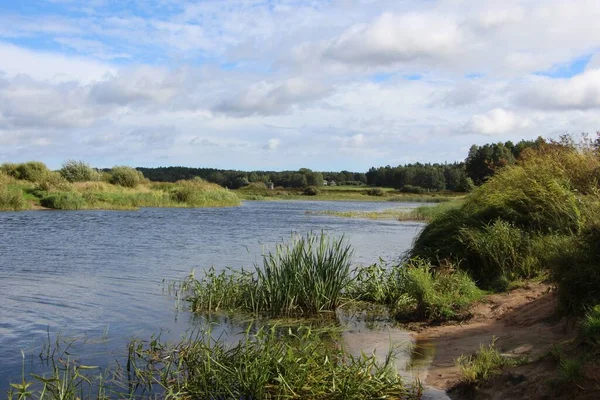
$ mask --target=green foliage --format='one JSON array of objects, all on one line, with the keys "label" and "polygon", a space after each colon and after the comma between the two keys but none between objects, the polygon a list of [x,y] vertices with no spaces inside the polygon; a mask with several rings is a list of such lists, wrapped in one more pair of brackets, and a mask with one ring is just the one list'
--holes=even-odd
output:
[{"label": "green foliage", "polygon": [[596,344],[600,344],[600,305],[596,305],[587,312],[583,320],[582,325],[582,334],[585,339],[590,342]]},{"label": "green foliage", "polygon": [[583,364],[581,360],[575,359],[570,359],[564,358],[559,362],[560,381],[564,384],[575,384],[583,378]]},{"label": "green foliage", "polygon": [[330,341],[330,331],[322,332],[303,327],[285,330],[275,328],[261,328],[256,334],[247,333],[236,345],[228,345],[222,340],[213,340],[209,331],[186,339],[172,347],[155,340],[146,346],[141,342],[133,342],[130,346],[129,364],[134,372],[136,384],[143,387],[158,383],[163,389],[167,398],[184,399],[277,399],[292,398],[325,399],[409,398],[412,394],[403,384],[392,362],[392,354],[388,354],[385,362],[379,363],[374,355],[354,357]]},{"label": "green foliage", "polygon": [[404,185],[400,190],[401,192],[405,193],[422,194],[426,192],[426,191],[423,187],[419,186],[408,185]]},{"label": "green foliage", "polygon": [[29,204],[24,198],[22,190],[15,188],[11,188],[7,186],[0,183],[0,210],[7,211],[17,211],[24,210],[29,208]]},{"label": "green foliage", "polygon": [[189,181],[178,181],[169,191],[171,199],[178,203],[183,203],[189,207],[231,206],[239,205],[240,201],[236,194],[217,185],[206,182],[201,179],[196,179]]},{"label": "green foliage", "polygon": [[88,164],[82,161],[72,160],[67,160],[62,166],[60,173],[67,181],[72,182],[77,182],[96,181],[100,180],[100,174],[95,170]]},{"label": "green foliage", "polygon": [[600,303],[600,226],[595,224],[588,228],[579,236],[573,240],[569,247],[565,249],[552,262],[552,274],[558,285],[558,293],[561,306],[565,311],[578,314],[583,313],[586,308]]},{"label": "green foliage", "polygon": [[109,182],[112,184],[130,188],[134,188],[144,181],[144,177],[141,172],[133,168],[125,166],[116,166],[111,169]]},{"label": "green foliage", "polygon": [[379,188],[370,188],[372,189],[368,189],[366,193],[370,196],[377,196],[382,197],[380,196],[385,196],[385,192],[383,189]]},{"label": "green foliage", "polygon": [[46,175],[42,180],[38,181],[35,187],[36,192],[43,191],[41,192],[62,191],[71,191],[75,188],[60,174],[53,171],[46,174]]},{"label": "green foliage", "polygon": [[44,179],[46,175],[50,172],[46,166],[46,165],[40,162],[32,161],[24,163],[19,164],[9,163],[5,163],[0,166],[0,170],[4,173],[16,179],[29,181],[36,183]]},{"label": "green foliage", "polygon": [[211,269],[200,281],[192,277],[187,283],[192,292],[190,299],[193,310],[197,312],[239,309],[248,312],[263,313],[275,316],[310,314],[334,310],[340,305],[343,292],[351,282],[350,266],[353,252],[343,238],[331,238],[324,234],[308,234],[304,236],[294,236],[290,242],[277,245],[276,251],[264,255],[262,266],[255,265],[254,272],[224,272],[217,274]]},{"label": "green foliage", "polygon": [[313,196],[315,196],[319,194],[319,190],[314,186],[310,186],[306,188],[305,188],[303,192],[304,195]]},{"label": "green foliage", "polygon": [[40,202],[43,207],[62,210],[77,210],[82,209],[86,207],[86,202],[81,194],[76,192],[58,192],[54,193],[50,193],[43,197]]},{"label": "green foliage", "polygon": [[356,274],[356,279],[347,294],[353,299],[384,304],[389,306],[398,319],[405,320],[441,320],[458,319],[464,317],[470,305],[482,297],[482,293],[466,273],[448,266],[444,268],[434,268],[429,264],[420,260],[412,260],[408,264],[391,266],[385,266],[381,264],[359,269]]},{"label": "green foliage", "polygon": [[496,339],[495,337],[491,344],[486,347],[482,343],[478,352],[470,356],[463,355],[456,360],[456,364],[460,368],[462,376],[462,383],[470,385],[479,385],[487,381],[494,375],[501,373],[504,369],[518,365],[522,361],[511,358],[502,356],[495,345]]}]

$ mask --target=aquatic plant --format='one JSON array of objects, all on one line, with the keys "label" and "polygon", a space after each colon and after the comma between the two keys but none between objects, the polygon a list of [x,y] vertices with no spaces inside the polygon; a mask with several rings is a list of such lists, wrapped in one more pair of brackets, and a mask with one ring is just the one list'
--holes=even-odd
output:
[{"label": "aquatic plant", "polygon": [[289,242],[278,244],[274,252],[270,251],[264,255],[262,265],[255,265],[253,271],[227,271],[217,274],[212,268],[199,281],[193,277],[186,283],[191,289],[190,301],[194,312],[239,309],[249,312],[264,313],[271,315],[292,315],[311,314],[333,310],[340,305],[343,293],[352,280],[351,269],[353,251],[343,238],[329,237],[326,233],[317,234],[309,233],[304,236],[294,235]]}]

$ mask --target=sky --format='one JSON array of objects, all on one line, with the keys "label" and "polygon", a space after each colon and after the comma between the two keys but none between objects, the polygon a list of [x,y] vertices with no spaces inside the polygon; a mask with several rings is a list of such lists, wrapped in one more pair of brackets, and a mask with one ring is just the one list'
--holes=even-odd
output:
[{"label": "sky", "polygon": [[451,162],[465,159],[470,145],[600,131],[600,1],[594,0],[153,0],[0,0],[0,162],[39,160],[56,169],[67,159],[84,160],[95,166],[129,165],[150,167],[176,165],[248,170],[278,170],[297,169],[366,171],[369,167],[417,162]]}]

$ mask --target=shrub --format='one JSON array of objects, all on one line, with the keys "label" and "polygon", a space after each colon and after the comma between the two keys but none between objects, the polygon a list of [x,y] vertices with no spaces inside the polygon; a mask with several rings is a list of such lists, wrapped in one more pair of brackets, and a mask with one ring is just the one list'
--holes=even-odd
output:
[{"label": "shrub", "polygon": [[56,193],[51,193],[47,195],[41,199],[40,204],[44,207],[55,209],[64,210],[77,210],[85,208],[86,203],[83,197],[80,193],[74,192],[60,192]]},{"label": "shrub", "polygon": [[315,196],[319,194],[321,192],[314,186],[310,186],[306,188],[305,188],[303,192],[304,195],[313,196]]},{"label": "shrub", "polygon": [[125,166],[117,166],[112,168],[110,174],[109,183],[125,187],[134,188],[143,182],[145,178],[141,172],[131,167]]},{"label": "shrub", "polygon": [[42,181],[46,176],[50,172],[44,163],[34,161],[30,161],[30,162],[19,164],[13,167],[11,165],[11,170],[13,175],[16,179],[25,180],[36,183]]},{"label": "shrub", "polygon": [[216,184],[210,183],[198,178],[193,180],[183,181],[177,181],[175,185],[169,191],[170,198],[177,203],[183,203],[190,207],[230,206],[239,205],[239,199],[236,194]]},{"label": "shrub", "polygon": [[385,196],[385,192],[380,188],[372,188],[366,191],[367,195],[372,196]]},{"label": "shrub", "polygon": [[0,210],[11,210],[16,211],[28,209],[29,205],[25,199],[24,199],[22,190],[9,188],[3,185],[0,185]]},{"label": "shrub", "polygon": [[419,186],[408,185],[404,185],[400,190],[400,192],[404,193],[421,194],[425,193],[426,191],[425,189]]},{"label": "shrub", "polygon": [[72,182],[76,182],[97,181],[101,179],[99,173],[86,163],[82,161],[72,160],[67,160],[62,166],[60,173],[67,181]]},{"label": "shrub", "polygon": [[47,174],[43,179],[38,182],[35,188],[36,191],[43,191],[47,192],[54,191],[69,191],[73,190],[73,186],[60,174],[52,171]]}]

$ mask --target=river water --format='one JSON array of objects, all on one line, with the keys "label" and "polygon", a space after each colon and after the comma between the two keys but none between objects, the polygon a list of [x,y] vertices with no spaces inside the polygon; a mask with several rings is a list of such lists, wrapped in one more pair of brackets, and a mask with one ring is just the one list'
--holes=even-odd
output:
[{"label": "river water", "polygon": [[[370,264],[381,258],[390,261],[399,258],[410,246],[414,237],[422,227],[421,223],[339,218],[309,213],[324,210],[349,210],[372,211],[393,207],[388,203],[366,202],[338,202],[287,201],[283,202],[244,202],[241,207],[204,209],[143,209],[136,211],[39,211],[0,213],[0,393],[5,394],[10,382],[20,381],[22,365],[28,371],[44,372],[38,356],[47,343],[56,337],[105,338],[86,360],[88,364],[106,364],[125,349],[128,341],[133,338],[147,339],[160,332],[163,339],[176,339],[193,326],[195,321],[187,312],[177,312],[173,298],[165,293],[165,282],[181,280],[193,270],[198,272],[213,265],[216,269],[249,267],[258,262],[265,246],[271,249],[294,233],[325,232],[345,236],[355,249],[355,263]],[[414,208],[420,204],[405,203],[401,207]]]}]

